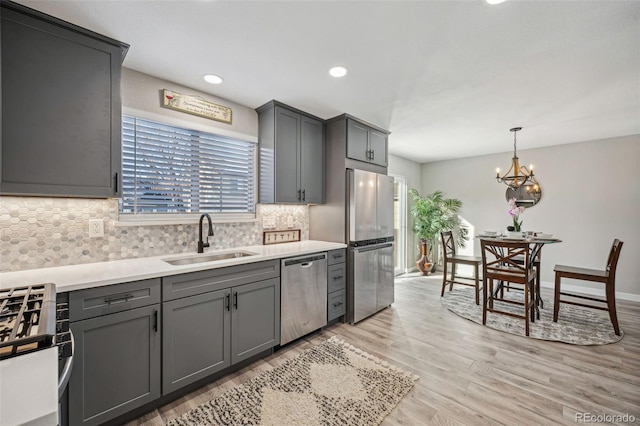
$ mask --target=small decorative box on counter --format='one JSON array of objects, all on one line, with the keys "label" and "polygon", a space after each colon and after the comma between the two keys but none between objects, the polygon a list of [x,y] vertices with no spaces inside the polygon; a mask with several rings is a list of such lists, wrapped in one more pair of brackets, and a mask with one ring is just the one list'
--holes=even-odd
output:
[{"label": "small decorative box on counter", "polygon": [[263,231],[263,245],[267,245],[274,244],[292,242],[296,242],[301,240],[301,229],[296,229],[292,230],[283,230]]}]

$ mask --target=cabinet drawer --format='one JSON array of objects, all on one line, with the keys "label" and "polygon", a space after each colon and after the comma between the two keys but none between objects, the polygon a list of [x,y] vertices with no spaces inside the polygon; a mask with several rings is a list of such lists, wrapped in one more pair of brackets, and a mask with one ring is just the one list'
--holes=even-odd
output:
[{"label": "cabinet drawer", "polygon": [[341,316],[345,314],[346,310],[345,290],[339,290],[328,295],[328,306],[327,321],[330,321]]},{"label": "cabinet drawer", "polygon": [[345,262],[346,256],[346,249],[339,249],[335,250],[332,250],[328,252],[328,265],[331,265]]},{"label": "cabinet drawer", "polygon": [[70,321],[76,321],[80,320],[128,310],[153,304],[160,303],[160,278],[145,280],[82,290],[69,292],[69,311]]},{"label": "cabinet drawer", "polygon": [[246,264],[190,273],[166,277],[162,278],[162,283],[163,301],[167,301],[235,286],[268,279],[280,277],[280,264],[279,260],[268,261]]},{"label": "cabinet drawer", "polygon": [[332,265],[328,267],[327,278],[327,289],[329,293],[339,290],[345,289],[346,278],[345,276],[346,270],[345,263],[339,263],[341,264]]}]

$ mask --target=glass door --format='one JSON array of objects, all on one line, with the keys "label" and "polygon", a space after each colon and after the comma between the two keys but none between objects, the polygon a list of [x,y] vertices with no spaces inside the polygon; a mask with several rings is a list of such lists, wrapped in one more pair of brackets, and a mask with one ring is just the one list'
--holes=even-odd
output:
[{"label": "glass door", "polygon": [[396,275],[404,273],[406,268],[406,245],[407,201],[407,193],[406,178],[399,176],[394,176],[394,238],[395,242],[394,247],[394,271]]}]

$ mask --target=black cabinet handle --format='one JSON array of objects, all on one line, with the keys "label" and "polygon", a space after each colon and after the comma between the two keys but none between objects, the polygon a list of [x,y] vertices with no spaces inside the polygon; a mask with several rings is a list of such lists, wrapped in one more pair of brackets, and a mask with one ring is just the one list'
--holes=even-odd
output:
[{"label": "black cabinet handle", "polygon": [[343,304],[343,302],[337,302],[333,304],[333,306],[334,308],[339,306]]},{"label": "black cabinet handle", "polygon": [[369,161],[371,159],[370,155],[371,151],[369,150],[367,150],[366,153],[366,157]]},{"label": "black cabinet handle", "polygon": [[300,201],[302,201],[301,190],[296,191],[298,192],[298,197],[296,198]]},{"label": "black cabinet handle", "polygon": [[238,307],[238,294],[236,291],[234,294],[234,307],[237,311]]},{"label": "black cabinet handle", "polygon": [[158,311],[156,310],[154,310],[154,324],[153,328],[156,333],[158,330]]},{"label": "black cabinet handle", "polygon": [[375,151],[373,150],[371,150],[371,160],[374,160],[375,158]]},{"label": "black cabinet handle", "polygon": [[331,256],[335,259],[341,258],[342,256],[342,254],[334,254]]},{"label": "black cabinet handle", "polygon": [[118,194],[118,173],[116,172],[114,176],[114,193]]},{"label": "black cabinet handle", "polygon": [[226,310],[229,311],[230,311],[230,294],[227,294],[225,298],[226,298]]},{"label": "black cabinet handle", "polygon": [[333,280],[339,280],[343,278],[343,276],[341,275],[337,276],[333,276]]},{"label": "black cabinet handle", "polygon": [[306,198],[306,190],[302,190],[302,201],[304,202]]},{"label": "black cabinet handle", "polygon": [[105,297],[104,302],[109,305],[115,302],[126,302],[130,299],[134,298],[133,294],[128,293],[128,294],[119,295],[111,297],[106,298]]}]

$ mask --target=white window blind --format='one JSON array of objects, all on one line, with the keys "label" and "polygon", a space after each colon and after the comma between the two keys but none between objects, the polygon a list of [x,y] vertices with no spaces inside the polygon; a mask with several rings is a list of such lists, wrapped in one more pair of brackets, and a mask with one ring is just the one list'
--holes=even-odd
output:
[{"label": "white window blind", "polygon": [[228,138],[204,132],[167,125],[123,114],[122,123],[122,197],[120,208],[122,214],[143,214],[224,213],[252,213],[255,209],[255,143]]}]

